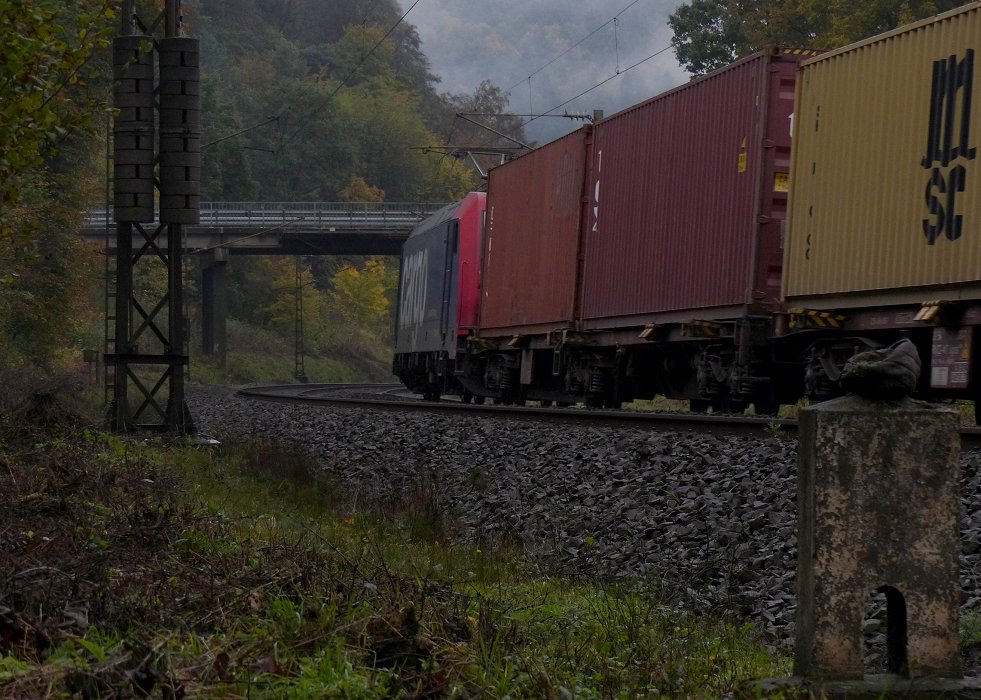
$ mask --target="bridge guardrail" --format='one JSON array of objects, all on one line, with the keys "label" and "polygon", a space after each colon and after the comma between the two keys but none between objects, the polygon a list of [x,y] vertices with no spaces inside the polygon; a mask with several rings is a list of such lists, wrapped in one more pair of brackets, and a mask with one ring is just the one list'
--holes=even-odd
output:
[{"label": "bridge guardrail", "polygon": [[[256,226],[271,227],[286,224],[298,228],[362,228],[367,226],[398,227],[413,225],[446,205],[442,203],[406,203],[290,202],[213,202],[201,204],[200,226]],[[86,227],[104,227],[108,223],[113,224],[112,210],[94,209],[88,212],[85,221]]]}]

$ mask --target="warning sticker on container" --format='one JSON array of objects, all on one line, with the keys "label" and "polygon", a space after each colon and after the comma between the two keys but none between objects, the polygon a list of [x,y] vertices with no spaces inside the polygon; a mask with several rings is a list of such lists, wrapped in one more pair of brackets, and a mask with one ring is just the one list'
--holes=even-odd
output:
[{"label": "warning sticker on container", "polygon": [[938,327],[933,329],[933,340],[931,354],[931,388],[943,388],[962,389],[967,387],[969,379],[969,361],[971,350],[971,328],[950,329]]},{"label": "warning sticker on container", "polygon": [[746,150],[747,144],[747,140],[744,136],[740,144],[740,150],[738,158],[738,172],[743,173],[747,171],[748,167],[748,155]]},{"label": "warning sticker on container", "polygon": [[774,191],[779,192],[789,192],[789,175],[786,173],[776,173],[774,179]]}]

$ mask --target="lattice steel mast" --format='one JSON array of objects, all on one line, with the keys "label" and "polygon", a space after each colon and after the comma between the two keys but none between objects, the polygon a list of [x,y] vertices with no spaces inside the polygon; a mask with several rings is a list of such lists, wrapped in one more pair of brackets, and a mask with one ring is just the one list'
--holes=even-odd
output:
[{"label": "lattice steel mast", "polygon": [[[182,280],[183,226],[200,222],[200,116],[198,40],[183,36],[180,0],[166,0],[164,12],[147,23],[134,11],[134,0],[123,0],[120,34],[113,42],[114,82],[114,212],[117,240],[115,298],[115,340],[105,362],[113,372],[113,395],[109,411],[110,427],[119,432],[146,428],[183,434],[194,431],[192,420],[186,405],[183,367],[187,365]],[[161,295],[150,283],[136,293],[134,269],[151,264],[166,271],[166,291]],[[155,216],[155,198],[159,203],[159,217]]]}]

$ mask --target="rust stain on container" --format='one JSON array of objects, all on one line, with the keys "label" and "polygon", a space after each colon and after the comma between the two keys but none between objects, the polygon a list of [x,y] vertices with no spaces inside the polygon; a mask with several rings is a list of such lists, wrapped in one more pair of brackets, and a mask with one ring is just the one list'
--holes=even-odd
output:
[{"label": "rust stain on container", "polygon": [[484,251],[480,329],[483,336],[535,333],[573,325],[575,310],[576,286],[584,187],[591,127],[587,126],[490,171],[488,178],[487,217]]},{"label": "rust stain on container", "polygon": [[793,303],[818,309],[927,299],[977,298],[981,288],[981,174],[977,157],[981,132],[976,50],[981,44],[981,3],[974,4],[841,49],[801,65],[793,162],[792,197],[785,262],[784,297]]},{"label": "rust stain on container", "polygon": [[658,321],[671,312],[693,317],[734,318],[778,303],[782,260],[780,237],[786,210],[795,73],[802,52],[775,48],[753,56],[603,120],[595,126],[585,248],[582,309],[585,328],[623,327],[646,321]]}]

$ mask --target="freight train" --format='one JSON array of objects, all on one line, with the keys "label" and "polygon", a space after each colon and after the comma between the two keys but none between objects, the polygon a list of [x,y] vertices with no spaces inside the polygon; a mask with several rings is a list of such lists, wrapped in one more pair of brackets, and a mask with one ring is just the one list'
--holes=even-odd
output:
[{"label": "freight train", "polygon": [[973,69],[981,35],[981,2],[827,53],[770,48],[585,127],[489,171],[486,194],[473,193],[418,225],[405,244],[400,279],[394,372],[410,388],[434,400],[444,394],[509,403],[532,401],[610,406],[659,395],[689,401],[693,410],[738,411],[752,403],[758,413],[771,413],[806,396],[819,400],[837,394],[837,377],[849,356],[907,337],[916,344],[924,364],[917,395],[931,399],[981,399],[981,195],[981,173],[974,173],[981,134]]}]

